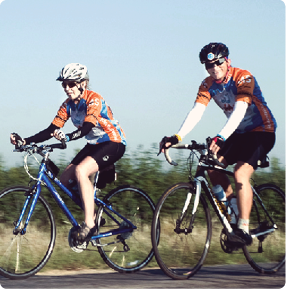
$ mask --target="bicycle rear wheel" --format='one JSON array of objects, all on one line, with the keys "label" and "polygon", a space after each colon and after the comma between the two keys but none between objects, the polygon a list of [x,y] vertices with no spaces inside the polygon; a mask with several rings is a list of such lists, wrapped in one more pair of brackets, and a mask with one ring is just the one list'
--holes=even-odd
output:
[{"label": "bicycle rear wheel", "polygon": [[[33,275],[43,268],[52,254],[55,242],[56,231],[54,218],[51,210],[48,204],[42,196],[39,196],[36,206],[28,225],[26,231],[23,235],[21,230],[16,233],[12,233],[19,218],[24,204],[27,198],[26,194],[30,192],[31,188],[22,186],[5,188],[0,194],[0,232],[1,236],[0,241],[0,274],[5,277],[12,279],[24,279]],[[19,229],[22,229],[27,216],[27,209],[26,213],[23,217],[23,222],[21,222]]]},{"label": "bicycle rear wheel", "polygon": [[[135,187],[126,185],[127,186],[121,186],[109,192],[105,197],[103,201],[107,204],[111,204],[113,209],[128,220],[132,222],[137,228],[131,232],[98,239],[96,241],[99,253],[108,266],[117,271],[131,273],[141,269],[149,263],[154,254],[151,241],[151,226],[153,214],[155,206],[150,197],[142,190]],[[97,213],[97,222],[99,229],[99,233],[121,228],[127,225],[123,220],[116,215],[110,212],[114,218],[118,221],[119,225],[107,215],[102,207],[100,207]],[[99,227],[101,216],[105,219],[106,223],[103,227]]]},{"label": "bicycle rear wheel", "polygon": [[[204,197],[201,195],[196,214],[192,215],[196,193],[193,184],[187,183],[178,183],[167,190],[161,197],[156,206],[152,224],[152,242],[156,259],[161,269],[170,277],[174,279],[187,279],[194,275],[201,267],[207,255],[209,249],[211,238],[211,231],[212,229],[209,209]],[[158,243],[157,227],[160,222],[160,234]],[[186,200],[190,197],[190,203],[186,208]],[[182,217],[183,208],[186,209],[181,222],[178,221]],[[189,232],[188,229],[191,221],[192,222]]]},{"label": "bicycle rear wheel", "polygon": [[[269,274],[276,273],[285,263],[285,193],[278,187],[272,184],[264,184],[257,187],[256,190],[264,205],[267,211],[277,226],[277,229],[273,232],[257,238],[254,238],[251,246],[245,246],[243,249],[244,255],[249,263],[257,272]],[[261,232],[273,227],[272,223],[255,196],[250,217],[250,233]]]}]

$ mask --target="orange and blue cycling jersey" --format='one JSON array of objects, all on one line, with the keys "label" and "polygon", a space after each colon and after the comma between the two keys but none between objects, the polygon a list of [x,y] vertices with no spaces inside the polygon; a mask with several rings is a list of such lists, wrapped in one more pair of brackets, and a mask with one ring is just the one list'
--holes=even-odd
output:
[{"label": "orange and blue cycling jersey", "polygon": [[236,101],[243,101],[249,104],[245,115],[235,132],[242,133],[253,131],[275,132],[277,125],[276,121],[265,101],[260,88],[254,76],[246,70],[243,70],[239,68],[230,67],[229,72],[227,76],[227,80],[222,83],[216,83],[212,77],[208,77],[202,82],[197,95],[196,102],[201,103],[207,106],[210,100],[213,98],[217,105],[224,111],[225,115],[229,118],[233,110]]},{"label": "orange and blue cycling jersey", "polygon": [[102,96],[92,91],[85,90],[79,103],[77,105],[72,101],[68,99],[63,103],[57,113],[57,114],[52,123],[58,127],[63,127],[66,121],[70,118],[75,126],[78,128],[81,128],[84,122],[91,122],[94,126],[91,130],[85,137],[88,143],[92,144],[96,144],[104,142],[109,141],[126,144],[126,140],[125,135],[117,120],[113,118],[113,114],[110,108],[106,103]]}]

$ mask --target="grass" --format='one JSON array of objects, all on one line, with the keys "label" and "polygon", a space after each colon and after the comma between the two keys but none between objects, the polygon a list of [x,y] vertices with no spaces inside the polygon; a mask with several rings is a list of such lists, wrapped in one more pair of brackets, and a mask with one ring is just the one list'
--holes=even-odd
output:
[{"label": "grass", "polygon": [[[76,253],[69,247],[68,240],[68,234],[71,227],[67,225],[57,227],[57,236],[54,250],[51,257],[46,265],[41,271],[43,272],[56,269],[65,270],[94,269],[107,269],[109,268],[102,259],[96,248],[89,244],[88,249],[80,253]],[[221,227],[220,223],[213,222],[211,245],[206,259],[203,265],[234,264],[246,264],[247,262],[241,249],[231,254],[228,254],[223,251],[220,245],[220,236],[222,227]],[[35,260],[37,257],[37,253],[40,249],[45,239],[43,236],[43,232],[39,232],[38,230],[34,230],[33,235],[33,246],[27,246],[29,256],[33,256]],[[172,255],[172,248],[171,237],[169,243],[166,238],[162,238],[165,240],[164,249],[165,254],[171,259],[176,257]],[[282,234],[276,241],[275,245],[271,244],[274,251],[278,251],[277,248],[283,246],[285,242],[285,236]],[[203,242],[201,236],[205,235],[204,228],[199,228],[197,235],[192,235],[196,243]],[[5,233],[2,228],[1,235],[6,237],[1,241],[3,245],[1,251],[5,250],[5,243],[8,248],[9,239],[8,234]],[[196,247],[186,248],[186,251],[191,250],[193,258],[200,258],[200,249],[199,247],[196,253]],[[154,257],[147,267],[158,267],[158,266]],[[263,259],[260,261],[268,261],[267,259]],[[197,246],[200,247],[201,243]],[[187,255],[185,259],[189,257]]]},{"label": "grass", "polygon": [[[54,251],[50,259],[46,265],[42,270],[43,271],[54,269],[70,270],[89,269],[107,269],[109,268],[102,259],[98,252],[96,247],[89,245],[87,250],[81,253],[77,253],[71,250],[68,243],[68,238],[69,226],[58,228],[56,243]],[[214,223],[212,230],[212,237],[210,249],[206,259],[203,265],[235,264],[248,264],[241,249],[230,254],[225,253],[222,249],[220,243],[221,226],[220,223]],[[156,267],[158,266],[154,257],[147,267]],[[166,243],[166,253],[172,259],[172,251]],[[278,242],[280,244],[275,244],[275,250],[279,245],[284,247],[284,243]],[[263,262],[268,260],[262,259]]]},{"label": "grass", "polygon": [[[50,259],[46,265],[41,271],[45,271],[55,269],[69,270],[90,269],[109,269],[108,265],[103,261],[96,247],[93,247],[90,243],[86,251],[79,253],[74,252],[70,247],[68,243],[68,234],[71,226],[62,226],[57,228],[57,236],[54,251]],[[151,267],[158,267],[154,257],[150,263]],[[135,237],[138,238],[138,233]],[[114,240],[116,237],[114,235]]]},{"label": "grass", "polygon": [[80,253],[74,252],[70,247],[68,241],[68,237],[70,226],[62,226],[57,228],[57,234],[55,246],[54,250],[51,257],[46,265],[42,271],[54,269],[70,270],[87,269],[104,269],[109,268],[102,259],[98,252],[97,248],[89,244],[88,249]]},{"label": "grass", "polygon": [[[55,248],[51,258],[43,270],[58,269],[69,270],[88,269],[105,269],[109,268],[101,258],[96,248],[89,245],[88,250],[81,253],[76,253],[69,247],[67,238],[69,229],[69,226],[58,230]],[[211,245],[206,259],[204,265],[234,264],[248,264],[241,249],[230,254],[225,253],[222,249],[220,243],[221,226],[220,223],[213,223]],[[154,257],[147,267],[159,267]],[[275,244],[275,250],[277,250],[277,246],[284,246],[284,242],[281,241],[286,237],[282,236],[277,244]],[[166,253],[172,259],[172,251],[166,243]]]}]

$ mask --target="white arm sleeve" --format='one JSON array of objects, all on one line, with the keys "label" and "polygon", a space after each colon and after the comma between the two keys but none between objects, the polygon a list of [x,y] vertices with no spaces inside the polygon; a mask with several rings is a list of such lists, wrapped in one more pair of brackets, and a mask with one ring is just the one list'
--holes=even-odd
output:
[{"label": "white arm sleeve", "polygon": [[206,107],[204,104],[198,103],[196,102],[191,110],[185,119],[179,130],[177,134],[183,139],[196,125],[200,120],[204,112]]},{"label": "white arm sleeve", "polygon": [[248,107],[248,103],[242,101],[238,101],[236,102],[232,113],[228,119],[225,125],[222,129],[218,135],[223,137],[226,140],[237,128],[243,119],[245,115],[246,111]]}]

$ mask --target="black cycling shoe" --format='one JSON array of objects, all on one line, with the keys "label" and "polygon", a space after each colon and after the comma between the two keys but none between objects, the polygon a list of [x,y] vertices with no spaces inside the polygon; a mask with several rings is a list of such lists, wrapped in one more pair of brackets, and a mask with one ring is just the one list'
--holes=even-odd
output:
[{"label": "black cycling shoe", "polygon": [[228,240],[233,246],[241,248],[242,247],[251,245],[252,241],[252,239],[251,235],[250,235],[243,230],[238,228],[234,230],[234,235],[231,235]]}]

